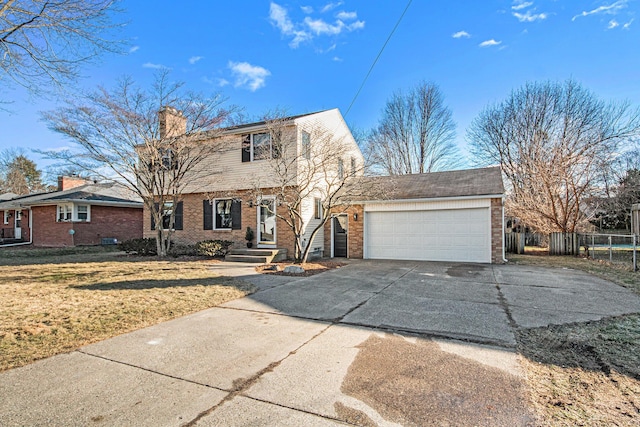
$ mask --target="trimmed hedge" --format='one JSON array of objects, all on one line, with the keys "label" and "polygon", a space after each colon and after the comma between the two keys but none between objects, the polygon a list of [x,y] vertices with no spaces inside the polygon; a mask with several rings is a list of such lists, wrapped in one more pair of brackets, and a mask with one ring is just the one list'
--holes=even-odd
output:
[{"label": "trimmed hedge", "polygon": [[202,241],[195,244],[195,249],[197,254],[202,256],[219,257],[223,257],[229,252],[229,248],[233,243],[232,241],[222,240],[205,240],[207,241]]},{"label": "trimmed hedge", "polygon": [[157,255],[156,238],[138,238],[136,239],[132,239],[121,242],[118,243],[118,248],[123,251],[127,253],[136,253],[137,255],[146,256]]}]

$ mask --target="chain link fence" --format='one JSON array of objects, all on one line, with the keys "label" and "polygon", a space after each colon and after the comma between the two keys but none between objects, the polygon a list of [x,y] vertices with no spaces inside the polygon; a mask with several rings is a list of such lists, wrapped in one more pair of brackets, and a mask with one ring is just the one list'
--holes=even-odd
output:
[{"label": "chain link fence", "polygon": [[637,271],[638,255],[638,240],[636,235],[604,234],[580,234],[580,244],[584,249],[584,253],[590,257],[597,260],[602,260],[614,263],[623,263],[632,266],[635,272]]}]

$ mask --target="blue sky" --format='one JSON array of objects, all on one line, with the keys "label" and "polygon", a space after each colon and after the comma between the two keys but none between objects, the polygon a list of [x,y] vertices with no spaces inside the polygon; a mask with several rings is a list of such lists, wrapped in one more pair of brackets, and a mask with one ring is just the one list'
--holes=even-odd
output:
[{"label": "blue sky", "polygon": [[[141,84],[149,83],[158,67],[171,68],[173,78],[187,82],[189,88],[205,92],[221,92],[232,104],[240,105],[250,118],[277,107],[296,114],[338,107],[344,115],[372,63],[408,3],[400,0],[349,0],[328,2],[314,0],[240,1],[142,1],[125,0],[121,2],[127,23],[122,34],[129,42],[128,55],[104,55],[100,64],[87,66],[77,88],[91,89],[99,85],[112,86],[117,78],[128,74]],[[407,89],[425,79],[439,85],[457,124],[457,143],[464,151],[466,127],[487,104],[504,99],[511,91],[529,81],[575,79],[604,99],[628,100],[638,107],[640,103],[640,0],[432,1],[414,0],[345,120],[350,126],[365,129],[375,126],[387,98],[397,89]],[[68,142],[48,129],[39,119],[39,111],[56,108],[56,101],[31,98],[20,89],[8,91],[12,113],[0,112],[0,149],[14,147],[52,149],[68,146]],[[36,154],[29,155],[42,167],[46,165]]]}]

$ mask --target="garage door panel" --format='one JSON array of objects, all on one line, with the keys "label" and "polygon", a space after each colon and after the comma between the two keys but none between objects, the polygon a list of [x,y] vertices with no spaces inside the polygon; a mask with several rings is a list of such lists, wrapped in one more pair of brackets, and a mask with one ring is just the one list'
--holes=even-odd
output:
[{"label": "garage door panel", "polygon": [[369,212],[365,215],[366,229],[365,241],[367,258],[380,259],[400,259],[446,261],[490,262],[490,217],[488,207],[468,209],[437,210],[429,211],[400,211]]}]

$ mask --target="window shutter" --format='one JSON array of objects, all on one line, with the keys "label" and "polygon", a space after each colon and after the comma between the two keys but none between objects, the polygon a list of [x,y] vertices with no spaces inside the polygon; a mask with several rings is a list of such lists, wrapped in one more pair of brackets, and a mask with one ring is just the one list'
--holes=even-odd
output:
[{"label": "window shutter", "polygon": [[183,202],[178,202],[175,211],[174,223],[174,227],[172,227],[176,230],[183,230]]},{"label": "window shutter", "polygon": [[[151,212],[151,230],[155,230],[156,228],[155,220],[154,216],[154,212]],[[159,204],[155,202],[154,206],[154,210],[157,212],[159,208]]]},{"label": "window shutter", "polygon": [[250,134],[245,134],[247,135],[242,135],[242,162],[250,162],[251,160],[251,143]]},{"label": "window shutter", "polygon": [[213,228],[213,208],[212,204],[209,200],[205,199],[204,201],[203,199],[203,229],[206,230],[212,230]]},{"label": "window shutter", "polygon": [[232,203],[231,208],[232,230],[240,230],[242,229],[241,220],[241,202],[233,199]]}]

